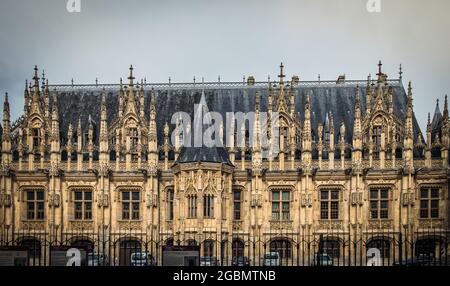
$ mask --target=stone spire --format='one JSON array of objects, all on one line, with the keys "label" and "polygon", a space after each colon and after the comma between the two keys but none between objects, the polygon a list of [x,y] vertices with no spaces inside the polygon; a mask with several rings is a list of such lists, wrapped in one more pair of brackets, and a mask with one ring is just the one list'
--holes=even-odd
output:
[{"label": "stone spire", "polygon": [[28,80],[25,81],[24,98],[24,115],[27,116],[28,116],[29,108],[30,95],[28,87]]},{"label": "stone spire", "polygon": [[60,158],[60,145],[59,124],[59,114],[57,97],[58,96],[54,95],[53,100],[52,112],[51,121],[51,158],[52,164],[59,164]]},{"label": "stone spire", "polygon": [[302,148],[304,156],[302,157],[303,161],[306,166],[310,166],[312,157],[311,156],[312,147],[311,128],[311,111],[310,96],[309,93],[306,97],[304,108],[304,117],[305,115],[304,123],[302,144]]},{"label": "stone spire", "polygon": [[405,125],[404,148],[404,162],[406,167],[412,169],[413,167],[413,150],[414,144],[413,139],[413,106],[412,91],[411,82],[409,82],[408,87],[407,103],[407,107],[404,126]]},{"label": "stone spire", "polygon": [[446,93],[444,101],[444,105],[443,116],[444,122],[448,120],[449,118],[448,101],[448,97]]},{"label": "stone spire", "polygon": [[3,124],[2,145],[2,162],[5,164],[9,164],[11,161],[11,146],[10,113],[10,107],[8,99],[8,93],[5,93],[5,96],[3,110]]},{"label": "stone spire", "polygon": [[109,146],[107,145],[109,144],[108,139],[108,126],[107,117],[106,96],[107,98],[106,90],[103,88],[101,95],[100,128],[99,147],[99,151],[100,153],[99,158],[100,164],[108,164],[109,160],[108,151]]},{"label": "stone spire", "polygon": [[39,83],[38,69],[37,66],[35,66],[34,71],[34,76],[33,78],[34,82],[32,99],[31,106],[31,113],[36,114],[40,116],[42,116],[42,111],[40,94]]},{"label": "stone spire", "polygon": [[133,67],[131,64],[129,69],[130,71],[128,79],[129,79],[129,85],[131,88],[134,84],[134,82],[133,82],[135,78],[133,75]]}]

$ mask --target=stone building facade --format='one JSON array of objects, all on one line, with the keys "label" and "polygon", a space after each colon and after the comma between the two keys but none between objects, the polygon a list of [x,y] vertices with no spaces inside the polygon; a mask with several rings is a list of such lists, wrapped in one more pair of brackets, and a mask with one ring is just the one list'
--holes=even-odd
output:
[{"label": "stone building facade", "polygon": [[[259,82],[250,76],[241,82],[204,82],[151,84],[144,80],[136,81],[131,66],[127,83],[82,85],[51,85],[39,77],[37,67],[31,82],[25,84],[23,116],[11,123],[8,97],[5,98],[2,123],[0,215],[2,242],[43,243],[42,236],[47,240],[94,241],[100,232],[115,246],[123,243],[140,244],[144,235],[157,248],[164,244],[201,244],[201,256],[243,255],[253,257],[276,247],[282,257],[295,261],[306,246],[297,242],[306,237],[319,237],[326,249],[334,248],[333,257],[341,257],[346,239],[356,241],[370,233],[374,244],[388,248],[386,256],[401,251],[396,240],[399,234],[413,242],[423,239],[446,242],[449,226],[449,145],[450,127],[447,96],[441,113],[438,105],[431,121],[430,115],[425,133],[421,132],[414,115],[411,83],[404,89],[402,78],[390,79],[384,74],[380,63],[376,78],[353,82],[342,76],[336,81],[301,81],[297,75],[286,82],[282,64],[276,81]],[[269,140],[277,140],[281,151],[275,158],[263,158],[261,145],[242,147],[184,147],[179,140],[171,141],[171,132],[178,126],[170,118],[177,110],[193,114],[194,104],[205,101],[209,109],[224,115],[228,112],[279,112],[280,135]],[[235,142],[238,131],[246,141],[249,134],[245,128],[238,128],[227,142]],[[264,252],[251,246],[255,241],[264,246]],[[440,235],[426,236],[420,235],[431,231]],[[438,248],[428,252],[438,253]]]}]

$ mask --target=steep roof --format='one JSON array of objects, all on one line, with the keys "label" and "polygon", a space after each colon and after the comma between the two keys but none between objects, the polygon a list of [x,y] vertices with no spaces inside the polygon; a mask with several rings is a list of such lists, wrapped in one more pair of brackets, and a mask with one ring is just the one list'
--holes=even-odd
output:
[{"label": "steep roof", "polygon": [[[225,118],[227,112],[245,112],[254,111],[256,91],[260,91],[261,99],[261,111],[267,111],[268,83],[258,83],[254,85],[249,85],[241,83],[209,83],[207,84],[161,84],[147,85],[145,89],[145,115],[149,114],[149,100],[151,88],[155,89],[157,101],[156,107],[157,109],[158,143],[162,145],[163,135],[163,127],[166,122],[170,124],[172,115],[178,111],[183,111],[187,113],[193,118],[194,110],[194,105],[200,101],[203,89],[206,102],[210,111],[218,112]],[[300,119],[304,120],[304,104],[306,95],[311,93],[311,104],[312,108],[311,119],[313,131],[317,133],[318,124],[325,122],[326,114],[331,112],[333,115],[335,134],[337,134],[342,121],[346,127],[346,141],[350,144],[353,133],[354,110],[356,89],[358,84],[361,96],[361,109],[365,111],[366,97],[365,81],[355,81],[338,84],[334,82],[301,82],[294,87],[295,97],[295,112]],[[87,122],[90,114],[95,122],[99,122],[101,95],[102,86],[95,87],[71,86],[51,86],[51,93],[57,92],[60,116],[60,128],[64,143],[69,123],[76,125],[80,116],[82,122],[83,130],[87,130],[88,124]],[[403,119],[405,115],[407,97],[403,85],[398,81],[390,81],[393,91],[394,114],[399,118]],[[118,103],[119,85],[106,86],[107,90],[107,116],[110,123],[118,114]],[[414,132],[416,140],[420,129],[415,117],[414,120]],[[175,127],[171,125],[171,130]],[[336,135],[334,140],[338,140]],[[96,143],[99,138],[95,138]]]}]

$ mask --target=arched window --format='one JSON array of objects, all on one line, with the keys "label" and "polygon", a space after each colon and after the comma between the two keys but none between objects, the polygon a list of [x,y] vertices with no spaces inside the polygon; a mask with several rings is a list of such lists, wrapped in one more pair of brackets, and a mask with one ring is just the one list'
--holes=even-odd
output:
[{"label": "arched window", "polygon": [[206,257],[210,257],[214,256],[214,241],[212,240],[206,240],[203,245],[204,256]]},{"label": "arched window", "polygon": [[42,265],[41,264],[41,242],[36,239],[31,238],[27,239],[23,239],[19,244],[21,246],[27,248],[28,254],[28,262],[30,266]]},{"label": "arched window", "polygon": [[280,256],[280,259],[292,258],[292,246],[290,241],[284,239],[280,239],[278,240],[274,240],[270,242],[270,252],[278,252]]},{"label": "arched window", "polygon": [[332,258],[339,258],[340,256],[340,249],[341,245],[339,240],[337,239],[325,239],[320,241],[319,249],[322,253],[327,254]]},{"label": "arched window", "polygon": [[390,242],[388,239],[382,238],[374,238],[376,239],[371,239],[367,244],[366,246],[367,250],[374,248],[379,250],[381,255],[381,258],[389,258],[390,256]]},{"label": "arched window", "polygon": [[244,256],[244,252],[245,248],[243,241],[239,239],[234,239],[232,243],[232,256],[233,258],[238,257],[242,257]]},{"label": "arched window", "polygon": [[174,191],[173,189],[169,189],[167,192],[167,196],[166,200],[167,206],[167,219],[169,220],[173,220],[174,216]]}]

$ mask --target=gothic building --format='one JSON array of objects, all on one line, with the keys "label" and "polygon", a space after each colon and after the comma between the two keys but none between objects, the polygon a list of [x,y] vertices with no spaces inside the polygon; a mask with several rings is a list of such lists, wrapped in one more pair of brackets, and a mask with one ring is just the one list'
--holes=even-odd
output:
[{"label": "gothic building", "polygon": [[[433,240],[434,245],[447,240],[449,225],[449,146],[450,126],[447,96],[441,113],[438,102],[433,118],[428,117],[427,129],[422,133],[414,115],[412,83],[403,87],[401,70],[399,79],[389,79],[379,63],[377,77],[359,81],[346,80],[342,75],[335,81],[301,81],[297,75],[286,81],[282,64],[277,81],[258,82],[251,76],[241,82],[206,82],[154,84],[135,80],[131,66],[127,83],[80,85],[49,85],[48,80],[40,79],[35,66],[33,80],[25,84],[23,116],[11,123],[8,95],[5,96],[1,134],[1,171],[0,207],[1,241],[33,246],[43,256],[46,241],[92,242],[97,248],[99,232],[115,247],[124,243],[142,247],[143,236],[159,243],[147,247],[158,248],[165,244],[200,244],[202,256],[222,256],[233,251],[249,257],[259,256],[275,247],[282,257],[294,263],[306,245],[297,243],[301,237],[319,237],[333,257],[343,256],[345,238],[354,241],[370,233],[373,239],[365,243],[384,247],[385,257],[409,247],[397,244],[398,233],[412,242]],[[194,115],[194,105],[203,101],[210,110],[225,116],[227,112],[278,112],[280,128],[279,136],[268,137],[273,144],[275,139],[281,150],[277,156],[265,158],[260,144],[249,146],[249,132],[244,128],[231,132],[227,142],[236,142],[236,133],[241,132],[244,142],[223,147],[184,147],[179,138],[172,142],[171,133],[177,126],[170,118],[179,110]],[[251,243],[256,241],[265,247],[257,255]],[[426,236],[421,234],[431,231],[440,235]],[[440,251],[428,247],[429,254]],[[257,128],[264,123],[257,120]],[[226,242],[232,242],[228,250]]]}]

